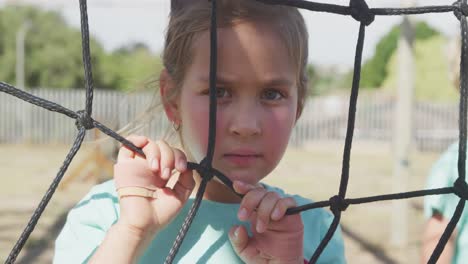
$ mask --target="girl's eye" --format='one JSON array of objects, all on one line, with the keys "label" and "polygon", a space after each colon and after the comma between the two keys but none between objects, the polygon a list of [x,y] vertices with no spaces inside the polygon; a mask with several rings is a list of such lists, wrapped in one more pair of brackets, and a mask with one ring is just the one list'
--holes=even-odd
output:
[{"label": "girl's eye", "polygon": [[278,100],[284,98],[284,97],[281,92],[278,91],[274,89],[267,89],[269,90],[265,90],[262,97],[267,100]]},{"label": "girl's eye", "polygon": [[[218,87],[216,89],[216,94],[217,98],[223,98],[229,96],[228,90],[226,88]],[[202,94],[207,95],[211,94],[209,89],[206,90],[204,90]]]},{"label": "girl's eye", "polygon": [[227,89],[221,87],[217,87],[216,90],[216,94],[218,98],[225,98],[223,97],[227,96],[228,91],[227,90]]}]

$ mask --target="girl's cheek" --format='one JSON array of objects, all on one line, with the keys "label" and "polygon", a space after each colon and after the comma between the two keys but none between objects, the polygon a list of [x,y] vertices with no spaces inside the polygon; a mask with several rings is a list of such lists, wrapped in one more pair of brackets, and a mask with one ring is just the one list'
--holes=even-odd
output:
[{"label": "girl's cheek", "polygon": [[270,153],[275,153],[275,159],[280,160],[286,149],[293,129],[294,125],[295,112],[289,111],[285,109],[282,111],[272,112],[266,120],[270,120],[270,122],[265,122],[264,131],[274,131],[274,133],[268,133],[266,145],[269,149]]},{"label": "girl's cheek", "polygon": [[209,109],[202,104],[198,103],[193,105],[190,109],[186,109],[186,118],[185,123],[189,125],[185,125],[185,140],[190,150],[195,156],[198,162],[205,157],[208,144],[209,118]]},{"label": "girl's cheek", "polygon": [[[207,112],[196,117],[194,116],[192,120],[194,120],[193,125],[194,139],[197,143],[198,150],[200,154],[200,158],[204,158],[206,155],[208,146],[209,138],[209,110]],[[216,125],[216,133],[215,150],[219,148],[222,141],[225,136],[223,133],[224,129],[224,121],[222,115],[218,112],[217,116]]]},{"label": "girl's cheek", "polygon": [[209,128],[208,129],[209,123],[206,119],[203,118],[198,122],[194,124],[194,129],[196,137],[195,139],[197,142],[196,146],[197,145],[199,153],[204,157],[205,156],[208,144],[208,140]]}]

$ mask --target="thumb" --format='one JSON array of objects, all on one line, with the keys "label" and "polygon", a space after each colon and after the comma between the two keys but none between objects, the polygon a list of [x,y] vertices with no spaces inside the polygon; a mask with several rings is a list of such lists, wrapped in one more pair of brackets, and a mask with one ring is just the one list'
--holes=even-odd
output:
[{"label": "thumb", "polygon": [[180,173],[179,178],[177,183],[175,184],[173,189],[177,198],[183,203],[185,203],[189,197],[192,192],[195,185],[195,182],[193,178],[193,173],[191,170],[187,170],[187,171]]},{"label": "thumb", "polygon": [[239,257],[245,262],[247,262],[251,259],[255,257],[255,248],[251,247],[249,247],[249,239],[246,228],[244,226],[240,225],[241,226],[235,226],[230,230],[229,235],[230,240],[234,250]]}]

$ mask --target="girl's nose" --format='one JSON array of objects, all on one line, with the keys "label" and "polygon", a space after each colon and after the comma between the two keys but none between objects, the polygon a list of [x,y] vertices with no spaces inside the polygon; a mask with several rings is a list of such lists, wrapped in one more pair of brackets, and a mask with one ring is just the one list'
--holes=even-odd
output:
[{"label": "girl's nose", "polygon": [[248,106],[244,105],[234,110],[231,114],[231,121],[229,127],[229,132],[237,136],[244,137],[249,137],[259,135],[261,134],[261,109],[255,106]]}]

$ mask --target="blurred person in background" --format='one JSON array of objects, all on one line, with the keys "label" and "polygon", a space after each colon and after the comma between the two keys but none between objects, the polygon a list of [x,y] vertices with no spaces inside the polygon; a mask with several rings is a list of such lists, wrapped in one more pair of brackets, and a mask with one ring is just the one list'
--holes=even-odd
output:
[{"label": "blurred person in background", "polygon": [[[426,222],[423,233],[422,244],[422,254],[421,263],[427,263],[436,246],[454,213],[460,198],[454,194],[446,194],[444,195],[435,195],[425,196],[424,201],[424,215]],[[433,166],[429,174],[426,185],[427,189],[433,189],[453,186],[454,182],[458,177],[458,142],[455,142],[443,153]],[[455,229],[447,243],[437,263],[452,263],[456,264],[467,263],[468,259],[468,205],[465,205],[462,215]],[[450,44],[450,75],[455,87],[459,87],[460,83],[460,73],[459,69],[460,61],[460,39],[458,39]]]}]

